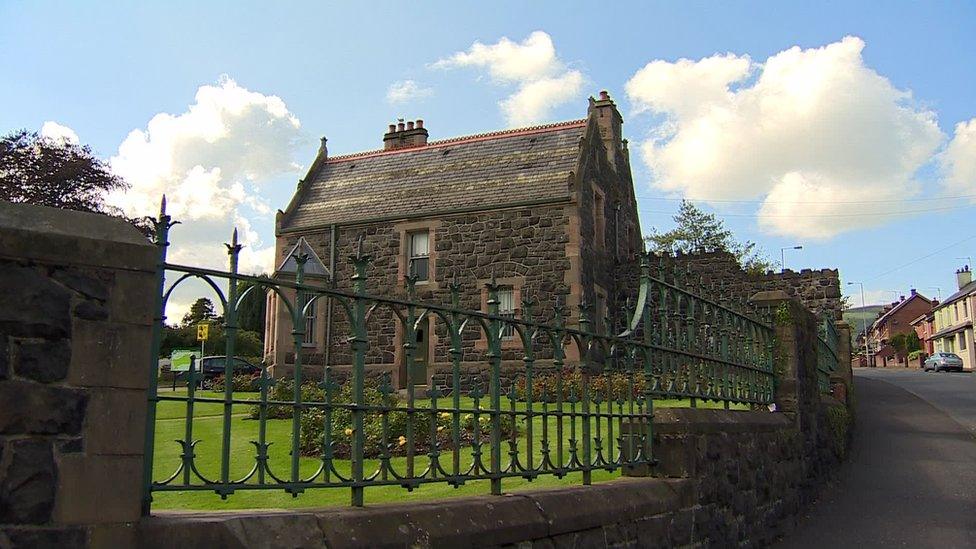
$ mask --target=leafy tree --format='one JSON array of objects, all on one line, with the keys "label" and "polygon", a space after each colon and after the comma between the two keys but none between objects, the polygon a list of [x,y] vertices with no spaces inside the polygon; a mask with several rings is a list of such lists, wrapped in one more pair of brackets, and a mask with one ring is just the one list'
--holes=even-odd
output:
[{"label": "leafy tree", "polygon": [[184,315],[181,324],[182,327],[187,327],[195,325],[203,321],[212,321],[220,319],[215,311],[213,302],[208,298],[199,298],[192,304],[189,312]]},{"label": "leafy tree", "polygon": [[678,213],[673,216],[676,227],[663,233],[652,227],[651,234],[644,238],[652,251],[692,253],[723,251],[731,253],[745,270],[755,272],[764,272],[772,267],[772,263],[765,258],[755,243],[750,241],[740,242],[736,240],[733,234],[715,214],[705,212],[689,201],[682,200]]},{"label": "leafy tree", "polygon": [[110,215],[122,218],[136,226],[144,235],[151,236],[152,227],[147,218],[126,218],[118,209],[105,203],[107,193],[129,189],[128,183],[113,173],[107,163],[95,156],[90,147],[44,137],[36,132],[18,130],[0,138],[0,200]]},{"label": "leafy tree", "polygon": [[916,332],[912,331],[907,335],[906,342],[906,349],[909,353],[922,350],[922,344],[920,338]]}]

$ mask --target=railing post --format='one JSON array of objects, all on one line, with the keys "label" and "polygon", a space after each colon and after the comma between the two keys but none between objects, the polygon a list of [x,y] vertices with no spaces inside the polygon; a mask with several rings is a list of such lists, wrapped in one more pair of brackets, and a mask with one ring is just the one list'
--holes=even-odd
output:
[{"label": "railing post", "polygon": [[583,442],[583,467],[582,476],[584,485],[590,485],[592,481],[592,451],[590,407],[590,367],[589,362],[592,350],[591,346],[593,339],[591,332],[592,326],[588,312],[591,308],[585,301],[579,305],[580,314],[579,323],[582,334],[580,341],[580,361],[577,367],[580,371],[581,377],[581,408],[582,426],[581,430]]},{"label": "railing post", "polygon": [[148,403],[146,422],[143,471],[143,495],[141,512],[143,516],[148,516],[151,510],[156,416],[158,385],[159,354],[165,313],[163,303],[163,296],[165,284],[165,269],[169,230],[174,224],[166,213],[166,197],[162,196],[159,217],[154,221],[155,243],[158,255],[155,279],[153,303],[153,322],[151,340],[151,352],[149,368]]},{"label": "railing post", "polygon": [[223,500],[233,491],[230,486],[231,420],[232,422],[234,362],[237,332],[237,310],[238,286],[236,276],[238,272],[238,258],[242,247],[238,242],[238,233],[236,227],[233,231],[231,243],[226,245],[229,257],[230,273],[228,292],[224,313],[225,325],[225,349],[224,392],[221,464],[221,487],[217,490]]},{"label": "railing post", "polygon": [[[654,411],[652,382],[653,378],[653,346],[655,342],[654,334],[652,330],[652,317],[651,300],[647,299],[641,312],[643,325],[643,370],[645,382],[644,398],[645,428],[642,447],[644,460],[649,467],[654,465],[653,452],[653,415]],[[640,263],[641,271],[640,283],[642,288],[648,296],[652,295],[652,280],[650,274],[650,258],[649,254],[642,254]],[[662,288],[661,301],[659,305],[662,317],[666,316],[665,300]]]},{"label": "railing post", "polygon": [[494,273],[486,286],[488,293],[488,312],[492,317],[489,321],[488,348],[487,356],[490,366],[490,387],[491,423],[490,442],[491,494],[496,495],[501,495],[501,391],[500,382],[501,348],[500,337],[501,323],[497,318],[500,302],[498,296],[499,285],[495,281]]},{"label": "railing post", "polygon": [[305,310],[307,297],[303,288],[304,280],[304,267],[309,259],[308,254],[300,253],[293,256],[296,263],[296,272],[295,276],[296,288],[295,306],[292,312],[292,331],[294,352],[292,425],[290,484],[287,490],[295,497],[303,491],[298,485],[300,481],[300,439],[302,403],[302,351],[305,333]]},{"label": "railing post", "polygon": [[353,433],[351,444],[351,469],[353,484],[351,491],[351,505],[361,507],[364,503],[364,409],[365,354],[368,347],[368,340],[366,330],[366,316],[367,308],[366,293],[367,269],[372,257],[363,253],[363,237],[360,236],[357,253],[350,258],[354,265],[355,273],[352,278],[356,295],[354,305],[354,334],[352,339],[353,359],[351,382],[354,405],[352,409]]}]

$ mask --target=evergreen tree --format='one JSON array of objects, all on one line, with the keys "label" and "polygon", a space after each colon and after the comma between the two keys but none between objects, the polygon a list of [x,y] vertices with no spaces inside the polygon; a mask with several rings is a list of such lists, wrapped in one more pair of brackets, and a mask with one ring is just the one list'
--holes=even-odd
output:
[{"label": "evergreen tree", "polygon": [[672,218],[675,223],[675,228],[662,233],[653,228],[645,240],[651,251],[674,253],[679,252],[688,254],[723,251],[733,254],[743,268],[750,271],[762,272],[771,268],[772,264],[763,256],[755,243],[750,241],[738,242],[733,234],[715,214],[705,212],[689,201],[682,200],[679,210]]}]

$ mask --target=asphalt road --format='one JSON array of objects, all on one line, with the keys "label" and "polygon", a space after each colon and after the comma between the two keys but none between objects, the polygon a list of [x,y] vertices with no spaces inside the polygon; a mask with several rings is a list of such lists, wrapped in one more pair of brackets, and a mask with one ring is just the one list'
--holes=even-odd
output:
[{"label": "asphalt road", "polygon": [[796,531],[780,545],[795,548],[872,547],[976,547],[976,429],[976,377],[971,374],[927,374],[915,371],[855,369],[855,387],[857,402],[857,426],[851,455],[833,483],[801,521]]}]

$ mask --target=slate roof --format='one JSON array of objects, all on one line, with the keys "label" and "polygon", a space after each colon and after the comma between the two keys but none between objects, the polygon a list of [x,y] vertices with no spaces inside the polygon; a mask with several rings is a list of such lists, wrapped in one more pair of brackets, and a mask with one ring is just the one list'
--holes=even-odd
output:
[{"label": "slate roof", "polygon": [[968,283],[947,298],[935,309],[938,310],[942,309],[964,297],[976,291],[976,280],[975,280]]},{"label": "slate roof", "polygon": [[281,231],[292,231],[335,223],[360,222],[404,216],[419,216],[452,210],[502,206],[529,201],[542,201],[569,198],[568,177],[576,168],[580,139],[586,128],[586,119],[541,126],[496,132],[430,142],[426,146],[392,151],[372,151],[328,158],[308,179],[282,220]]}]

